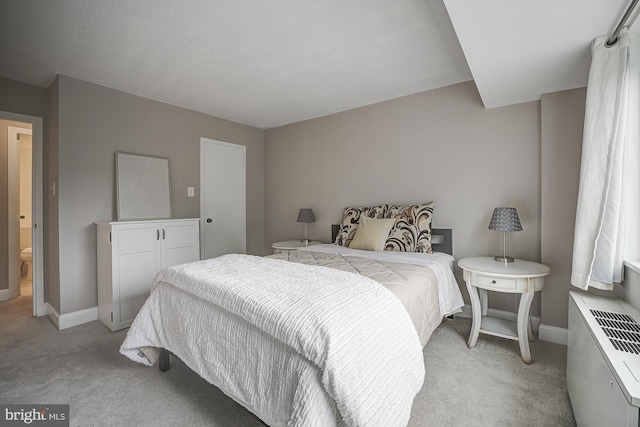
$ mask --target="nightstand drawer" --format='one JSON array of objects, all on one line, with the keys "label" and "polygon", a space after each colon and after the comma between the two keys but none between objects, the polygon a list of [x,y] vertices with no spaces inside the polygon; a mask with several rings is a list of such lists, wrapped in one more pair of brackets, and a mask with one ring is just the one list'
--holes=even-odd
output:
[{"label": "nightstand drawer", "polygon": [[480,287],[489,287],[501,289],[510,289],[515,290],[517,286],[517,279],[503,278],[498,278],[489,276],[477,275],[477,282]]}]

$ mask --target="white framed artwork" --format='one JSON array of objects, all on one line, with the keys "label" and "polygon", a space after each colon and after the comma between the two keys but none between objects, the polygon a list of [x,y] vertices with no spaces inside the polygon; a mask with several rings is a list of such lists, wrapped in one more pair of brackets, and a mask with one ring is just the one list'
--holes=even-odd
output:
[{"label": "white framed artwork", "polygon": [[167,158],[120,152],[115,152],[117,216],[118,221],[130,220],[161,219],[171,218],[170,188],[169,175],[169,162]]}]

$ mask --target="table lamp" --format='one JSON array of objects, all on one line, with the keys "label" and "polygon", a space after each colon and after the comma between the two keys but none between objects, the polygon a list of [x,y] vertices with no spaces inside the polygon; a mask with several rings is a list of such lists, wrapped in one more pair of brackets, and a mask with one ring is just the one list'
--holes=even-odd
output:
[{"label": "table lamp", "polygon": [[508,207],[496,207],[494,210],[488,229],[491,230],[503,232],[503,256],[498,256],[494,257],[495,260],[503,263],[513,262],[515,258],[506,256],[506,232],[518,231],[522,231],[522,226],[520,222],[516,208]]},{"label": "table lamp", "polygon": [[307,237],[307,223],[315,223],[315,218],[312,209],[308,208],[301,208],[298,213],[297,222],[300,223],[304,223],[305,230],[304,235],[304,239],[300,239],[306,246],[309,242],[309,239]]}]

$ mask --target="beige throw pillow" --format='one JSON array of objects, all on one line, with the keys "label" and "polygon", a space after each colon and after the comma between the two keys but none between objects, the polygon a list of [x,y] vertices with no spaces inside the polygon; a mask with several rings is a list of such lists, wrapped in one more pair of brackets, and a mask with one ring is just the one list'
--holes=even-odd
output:
[{"label": "beige throw pillow", "polygon": [[349,248],[376,251],[381,251],[383,250],[390,231],[394,224],[395,219],[391,218],[387,219],[376,219],[365,217],[360,217],[360,223],[354,237],[349,246]]}]

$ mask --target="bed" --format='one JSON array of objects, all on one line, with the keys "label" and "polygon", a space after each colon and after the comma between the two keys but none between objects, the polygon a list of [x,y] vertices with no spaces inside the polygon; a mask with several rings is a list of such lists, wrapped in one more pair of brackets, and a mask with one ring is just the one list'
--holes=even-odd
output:
[{"label": "bed", "polygon": [[[159,273],[152,285],[151,295],[132,324],[120,351],[132,360],[149,366],[160,360],[161,369],[168,369],[168,351],[176,356],[197,373],[271,426],[320,426],[339,425],[352,426],[407,425],[413,399],[422,386],[424,378],[423,347],[444,316],[457,312],[464,303],[452,272],[453,258],[450,254],[360,250],[337,244],[311,246],[304,250],[264,257],[234,254],[173,267]],[[334,241],[339,242],[340,228]]]}]

